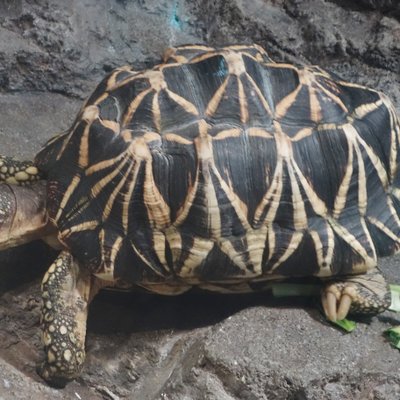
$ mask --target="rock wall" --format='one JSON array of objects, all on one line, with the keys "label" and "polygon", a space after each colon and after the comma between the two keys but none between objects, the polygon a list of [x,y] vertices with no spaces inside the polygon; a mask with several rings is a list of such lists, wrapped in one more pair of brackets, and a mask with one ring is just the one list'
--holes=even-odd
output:
[{"label": "rock wall", "polygon": [[[314,304],[301,300],[275,301],[263,295],[247,296],[187,295],[176,299],[138,294],[103,293],[93,302],[88,331],[88,358],[82,377],[62,390],[52,390],[35,375],[35,366],[41,355],[39,332],[39,277],[54,255],[43,245],[37,243],[0,254],[0,399],[147,399],[178,400],[201,399],[229,400],[238,399],[400,399],[400,354],[387,343],[381,332],[399,322],[396,316],[386,313],[369,321],[362,321],[354,333],[346,335],[325,323]],[[149,0],[1,0],[0,6],[0,153],[30,158],[51,135],[66,128],[71,122],[82,101],[108,71],[119,65],[132,64],[139,69],[158,61],[165,47],[185,43],[204,43],[219,45],[236,42],[257,42],[269,51],[271,57],[278,61],[319,64],[347,79],[383,90],[390,96],[400,112],[400,3],[395,0]],[[380,263],[391,281],[400,281],[400,259],[395,257]]]}]

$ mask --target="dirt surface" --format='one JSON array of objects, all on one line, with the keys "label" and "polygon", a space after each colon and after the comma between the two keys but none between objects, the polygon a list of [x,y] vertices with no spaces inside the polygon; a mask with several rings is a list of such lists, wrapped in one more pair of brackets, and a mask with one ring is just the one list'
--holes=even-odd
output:
[{"label": "dirt surface", "polygon": [[[35,367],[42,356],[39,331],[40,277],[56,254],[43,244],[34,243],[0,254],[0,399],[158,399],[162,400],[305,399],[355,399],[398,400],[400,396],[400,353],[391,347],[382,333],[389,327],[400,323],[399,317],[389,312],[377,317],[359,322],[357,330],[351,334],[344,334],[324,321],[315,302],[303,299],[277,301],[263,294],[244,296],[201,295],[193,294],[170,298],[134,293],[103,292],[91,305],[87,343],[87,361],[81,378],[61,390],[50,389],[35,373]],[[140,68],[158,61],[165,47],[185,43],[206,43],[218,45],[236,42],[256,42],[266,48],[274,60],[301,63],[316,63],[350,80],[368,85],[387,92],[400,113],[400,6],[398,1],[286,0],[109,0],[35,1],[1,0],[0,6],[0,152],[29,159],[49,137],[69,126],[82,102],[103,76],[114,67],[128,63]],[[380,261],[382,268],[392,282],[400,282],[400,256]]]}]

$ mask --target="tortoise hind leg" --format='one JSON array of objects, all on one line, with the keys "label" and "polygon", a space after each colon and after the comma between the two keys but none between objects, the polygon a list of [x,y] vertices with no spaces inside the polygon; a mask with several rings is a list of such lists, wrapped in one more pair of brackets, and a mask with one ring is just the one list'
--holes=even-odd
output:
[{"label": "tortoise hind leg", "polygon": [[29,184],[36,181],[41,178],[37,167],[33,165],[33,162],[27,161],[19,161],[14,159],[10,157],[0,156],[0,182],[23,185]]},{"label": "tortoise hind leg", "polygon": [[38,368],[38,373],[51,384],[58,387],[63,387],[69,381],[75,378],[80,374],[85,357],[85,349],[86,323],[91,287],[91,277],[89,273],[80,271],[79,266],[70,253],[63,251],[54,262],[44,276],[42,284],[42,297],[43,301],[41,322],[42,328],[42,337],[45,353],[45,360]]},{"label": "tortoise hind leg", "polygon": [[327,318],[332,321],[340,320],[346,318],[347,313],[372,315],[380,313],[386,310],[391,305],[391,296],[389,286],[385,279],[378,269],[378,267],[362,275],[350,276],[343,281],[332,282],[326,285],[322,291],[322,304]]}]

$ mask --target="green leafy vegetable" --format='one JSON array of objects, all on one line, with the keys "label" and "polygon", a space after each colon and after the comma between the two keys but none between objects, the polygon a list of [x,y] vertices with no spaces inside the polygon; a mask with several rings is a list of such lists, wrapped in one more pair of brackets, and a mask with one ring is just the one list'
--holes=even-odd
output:
[{"label": "green leafy vegetable", "polygon": [[303,284],[281,283],[272,284],[272,293],[274,297],[304,296],[318,296],[320,293],[320,286],[313,284]]},{"label": "green leafy vegetable", "polygon": [[346,319],[342,319],[344,320],[339,320],[335,322],[332,323],[337,326],[338,326],[345,331],[349,333],[356,329],[356,323],[353,321]]},{"label": "green leafy vegetable", "polygon": [[400,285],[390,285],[391,297],[392,300],[389,310],[396,312],[400,312]]},{"label": "green leafy vegetable", "polygon": [[385,332],[388,337],[391,344],[398,349],[400,349],[400,326],[396,326],[385,331]]}]

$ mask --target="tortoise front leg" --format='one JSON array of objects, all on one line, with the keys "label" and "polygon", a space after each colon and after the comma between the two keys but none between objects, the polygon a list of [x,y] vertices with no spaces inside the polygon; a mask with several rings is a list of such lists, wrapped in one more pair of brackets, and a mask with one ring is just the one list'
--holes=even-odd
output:
[{"label": "tortoise front leg", "polygon": [[33,162],[29,161],[18,161],[13,158],[4,156],[0,156],[0,182],[5,182],[11,184],[16,184],[23,185],[30,184],[36,181],[41,178],[40,174],[36,166],[33,165]]},{"label": "tortoise front leg", "polygon": [[69,381],[75,378],[80,374],[85,357],[85,347],[86,325],[91,285],[91,277],[89,273],[80,271],[78,264],[69,252],[63,251],[50,267],[43,278],[42,287],[42,297],[43,301],[41,322],[42,328],[42,337],[45,353],[45,360],[38,369],[39,374],[52,385],[62,387]]},{"label": "tortoise front leg", "polygon": [[346,280],[328,283],[322,291],[322,304],[327,318],[332,321],[340,320],[346,318],[348,313],[353,314],[375,315],[384,311],[391,305],[391,295],[389,286],[384,277],[379,270],[375,268],[362,275],[349,276]]}]

